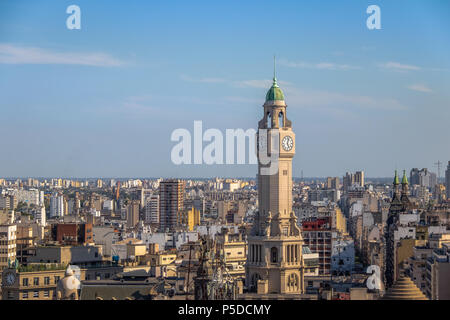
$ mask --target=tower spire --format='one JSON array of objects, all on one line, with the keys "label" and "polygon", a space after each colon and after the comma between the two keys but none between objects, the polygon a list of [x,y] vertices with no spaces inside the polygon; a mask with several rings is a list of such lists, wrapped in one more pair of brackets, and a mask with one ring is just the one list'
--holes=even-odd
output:
[{"label": "tower spire", "polygon": [[276,57],[274,54],[274,73],[273,80],[276,81]]},{"label": "tower spire", "polygon": [[274,54],[274,69],[273,73],[274,71],[273,78],[273,87],[278,87],[276,75],[276,57]]},{"label": "tower spire", "polygon": [[409,184],[408,181],[406,174],[406,170],[403,170],[403,173],[402,184],[405,185]]},{"label": "tower spire", "polygon": [[395,172],[394,185],[398,185],[400,184],[399,181],[398,172],[396,169]]}]

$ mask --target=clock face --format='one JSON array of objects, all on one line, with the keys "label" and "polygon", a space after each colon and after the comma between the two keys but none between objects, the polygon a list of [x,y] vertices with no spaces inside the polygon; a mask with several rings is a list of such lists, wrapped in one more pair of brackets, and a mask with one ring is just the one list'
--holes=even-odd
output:
[{"label": "clock face", "polygon": [[15,282],[15,277],[16,277],[14,273],[7,273],[5,276],[4,281],[5,279],[5,284],[8,286],[12,286]]},{"label": "clock face", "polygon": [[289,136],[285,136],[282,141],[282,146],[285,151],[291,151],[293,148],[293,139]]}]

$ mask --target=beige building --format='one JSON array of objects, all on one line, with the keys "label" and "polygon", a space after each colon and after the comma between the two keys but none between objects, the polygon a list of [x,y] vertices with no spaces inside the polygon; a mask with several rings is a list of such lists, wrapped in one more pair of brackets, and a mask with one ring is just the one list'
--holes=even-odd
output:
[{"label": "beige building", "polygon": [[180,213],[178,224],[186,227],[188,231],[193,231],[195,226],[201,225],[200,224],[200,211],[193,207],[188,210],[185,210],[181,212]]},{"label": "beige building", "polygon": [[4,269],[8,267],[11,262],[15,262],[16,258],[16,236],[17,230],[16,225],[0,225],[0,273]]},{"label": "beige building", "polygon": [[[297,223],[297,219],[292,209],[293,198],[292,193],[292,159],[295,154],[295,135],[292,129],[292,125],[286,114],[287,106],[284,99],[284,95],[274,77],[272,86],[266,96],[266,101],[264,105],[264,115],[258,126],[259,130],[257,137],[258,141],[258,193],[259,211],[254,218],[253,227],[248,238],[248,253],[246,273],[246,281],[248,289],[259,294],[289,294],[299,295],[303,292],[302,249],[303,240]],[[267,161],[268,150],[274,156],[279,149],[279,156]]]},{"label": "beige building", "polygon": [[220,234],[216,235],[216,241],[217,249],[225,264],[227,272],[230,276],[236,279],[245,279],[245,267],[247,259],[247,244],[245,240],[245,236],[242,232],[230,233],[228,229],[224,228]]},{"label": "beige building", "polygon": [[[33,264],[26,266],[20,266],[17,268],[10,268],[3,271],[2,278],[2,300],[51,300],[55,299],[55,292],[58,281],[64,277],[67,264]],[[100,280],[109,279],[118,273],[124,271],[122,266],[106,262],[86,267],[81,265],[77,268],[72,265],[76,275],[81,280]]]},{"label": "beige building", "polygon": [[67,264],[90,263],[94,263],[103,261],[103,249],[102,245],[73,246],[38,246],[28,250],[30,255],[26,258],[28,263],[54,263],[67,265]]},{"label": "beige building", "polygon": [[450,300],[450,244],[444,243],[441,249],[437,248],[433,250],[433,253],[431,258],[427,260],[426,273],[426,295],[432,300]]}]

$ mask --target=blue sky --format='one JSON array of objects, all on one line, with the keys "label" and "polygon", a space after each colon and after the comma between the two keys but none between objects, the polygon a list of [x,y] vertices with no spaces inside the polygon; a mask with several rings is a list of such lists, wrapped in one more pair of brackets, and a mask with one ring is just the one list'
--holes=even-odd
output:
[{"label": "blue sky", "polygon": [[[2,121],[0,127],[0,176],[127,177],[255,176],[257,167],[248,165],[219,166],[193,165],[176,166],[171,163],[170,152],[175,143],[170,141],[172,130],[179,128],[193,129],[193,120],[203,120],[203,128],[255,128],[262,115],[262,106],[272,75],[272,58],[277,55],[277,75],[285,94],[290,118],[297,136],[297,153],[294,159],[294,176],[328,176],[341,175],[350,170],[365,170],[367,176],[390,176],[395,168],[432,167],[435,161],[450,161],[450,92],[450,2],[433,0],[383,1],[122,1],[33,1],[7,0],[0,3],[0,108]],[[366,9],[371,3],[381,7],[381,30],[368,30]],[[74,3],[81,8],[81,30],[68,30],[66,8]]]}]

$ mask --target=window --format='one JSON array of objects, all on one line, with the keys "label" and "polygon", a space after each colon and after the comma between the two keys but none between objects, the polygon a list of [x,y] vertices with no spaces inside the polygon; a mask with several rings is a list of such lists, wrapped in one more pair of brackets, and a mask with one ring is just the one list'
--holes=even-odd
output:
[{"label": "window", "polygon": [[22,280],[22,284],[24,287],[28,287],[29,284],[28,279],[29,278],[23,278]]},{"label": "window", "polygon": [[60,280],[60,276],[55,276],[55,283],[57,284],[59,281]]},{"label": "window", "polygon": [[37,277],[36,276],[33,280],[33,282],[34,286],[38,286],[39,284],[39,278]]},{"label": "window", "polygon": [[278,249],[276,247],[272,247],[271,250],[271,261],[272,263],[276,263],[278,259]]},{"label": "window", "polygon": [[44,279],[44,283],[45,285],[49,285],[50,283],[50,278],[49,277],[45,277]]},{"label": "window", "polygon": [[47,298],[49,297],[49,290],[45,290],[44,293],[44,297]]},{"label": "window", "polygon": [[39,291],[34,291],[33,294],[33,298],[39,298]]},{"label": "window", "polygon": [[24,293],[23,291],[22,298],[24,299],[28,299],[28,293],[26,290]]}]

